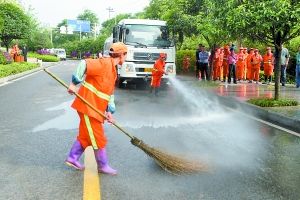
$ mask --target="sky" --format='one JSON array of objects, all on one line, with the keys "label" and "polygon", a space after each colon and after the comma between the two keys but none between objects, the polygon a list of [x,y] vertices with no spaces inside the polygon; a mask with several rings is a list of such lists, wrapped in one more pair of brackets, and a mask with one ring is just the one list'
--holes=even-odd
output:
[{"label": "sky", "polygon": [[113,12],[110,12],[110,17],[123,13],[134,13],[143,11],[144,8],[150,4],[150,0],[20,0],[21,4],[27,8],[30,6],[34,9],[33,13],[44,26],[49,26],[54,27],[64,19],[74,19],[86,9],[88,9],[95,13],[98,17],[100,22],[101,23],[109,19],[109,13],[108,9],[109,7],[113,9]]}]

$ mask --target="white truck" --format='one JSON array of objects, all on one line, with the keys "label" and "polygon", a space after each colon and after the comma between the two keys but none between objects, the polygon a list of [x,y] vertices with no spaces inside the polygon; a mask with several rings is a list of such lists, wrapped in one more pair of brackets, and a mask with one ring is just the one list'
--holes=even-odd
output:
[{"label": "white truck", "polygon": [[122,88],[123,82],[132,81],[144,80],[151,76],[152,69],[155,62],[158,58],[160,53],[166,53],[167,55],[165,70],[169,73],[163,76],[163,81],[169,77],[167,76],[175,76],[176,74],[175,58],[176,52],[174,44],[169,38],[168,30],[165,21],[142,19],[123,19],[114,27],[112,36],[106,39],[104,46],[104,56],[109,52],[109,48],[113,42],[124,42],[128,48],[127,57],[125,62],[122,66],[118,66],[118,86]]}]

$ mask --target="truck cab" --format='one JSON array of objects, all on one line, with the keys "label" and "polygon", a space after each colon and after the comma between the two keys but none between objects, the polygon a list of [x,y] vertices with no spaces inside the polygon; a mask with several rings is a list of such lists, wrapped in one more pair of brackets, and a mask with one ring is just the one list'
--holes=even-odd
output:
[{"label": "truck cab", "polygon": [[119,22],[118,25],[114,27],[112,36],[107,39],[104,46],[104,53],[109,52],[109,48],[112,43],[117,42],[122,42],[126,45],[128,49],[127,56],[126,60],[122,66],[118,66],[118,83],[120,87],[124,81],[133,81],[142,80],[148,77],[151,77],[153,65],[158,58],[160,53],[166,53],[167,55],[165,70],[169,73],[163,76],[163,80],[168,78],[170,76],[176,76],[175,55],[175,47],[173,42],[169,38],[167,27],[165,21],[156,20],[140,19],[124,19]]}]

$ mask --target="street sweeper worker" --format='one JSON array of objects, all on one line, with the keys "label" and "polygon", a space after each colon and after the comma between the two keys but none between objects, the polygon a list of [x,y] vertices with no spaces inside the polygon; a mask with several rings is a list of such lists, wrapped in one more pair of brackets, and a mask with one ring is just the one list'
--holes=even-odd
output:
[{"label": "street sweeper worker", "polygon": [[161,79],[164,74],[168,74],[165,71],[165,66],[166,54],[164,53],[160,53],[159,57],[156,61],[153,67],[152,74],[151,83],[151,87],[150,91],[152,94],[153,87],[155,91],[155,95],[158,95],[158,88],[159,88],[161,83]]},{"label": "street sweeper worker", "polygon": [[[112,44],[110,50],[109,57],[104,57],[96,59],[86,59],[81,62],[72,77],[72,81],[69,86],[68,92],[72,94],[77,90],[76,85],[81,83],[78,93],[82,97],[96,108],[106,115],[108,121],[113,122],[112,114],[115,110],[113,93],[117,75],[116,70],[116,65],[121,65],[124,63],[127,53],[127,47],[122,42]],[[103,124],[106,119],[92,109],[76,96],[72,106],[76,110],[80,118],[79,129],[79,133],[75,141],[65,162],[66,164],[79,170],[83,170],[84,166],[78,161],[87,146],[92,146],[93,148],[98,167],[98,172],[113,175],[117,174],[117,171],[111,168],[108,164],[108,160],[106,150],[107,139],[104,133],[104,129]]]}]

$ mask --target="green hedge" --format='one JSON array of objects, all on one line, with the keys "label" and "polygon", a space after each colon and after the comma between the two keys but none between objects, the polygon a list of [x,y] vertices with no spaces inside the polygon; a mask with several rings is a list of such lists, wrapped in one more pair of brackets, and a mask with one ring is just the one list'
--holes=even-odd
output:
[{"label": "green hedge", "polygon": [[272,98],[259,98],[257,99],[250,99],[246,102],[248,102],[255,105],[262,107],[273,107],[290,106],[296,106],[298,105],[298,101],[293,99],[282,99],[276,100]]},{"label": "green hedge", "polygon": [[31,57],[39,59],[43,61],[44,62],[57,62],[61,60],[57,57],[52,55],[43,55],[35,53],[30,52],[29,54],[28,52],[28,57]]},{"label": "green hedge", "polygon": [[28,63],[24,62],[20,63],[15,62],[15,63],[8,64],[4,65],[0,64],[0,78],[5,77],[7,76],[16,74],[33,69],[38,67],[39,65],[36,63]]}]

